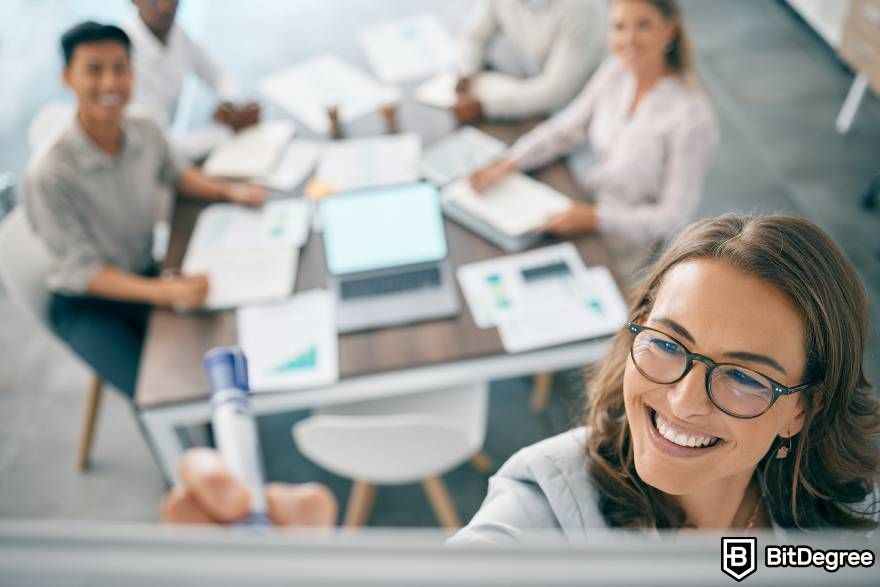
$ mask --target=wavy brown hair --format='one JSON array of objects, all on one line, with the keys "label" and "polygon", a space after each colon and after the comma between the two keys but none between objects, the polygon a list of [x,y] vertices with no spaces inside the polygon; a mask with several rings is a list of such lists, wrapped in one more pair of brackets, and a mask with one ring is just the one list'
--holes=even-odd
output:
[{"label": "wavy brown hair", "polygon": [[[794,437],[789,458],[775,459],[775,445],[758,465],[765,501],[775,522],[782,527],[806,529],[829,527],[876,527],[878,501],[875,487],[880,469],[880,452],[876,443],[880,429],[880,417],[877,400],[862,368],[868,328],[868,313],[864,287],[849,261],[824,232],[806,219],[788,215],[749,216],[730,214],[693,223],[671,242],[632,297],[631,317],[649,313],[666,273],[680,263],[703,258],[719,260],[768,283],[786,295],[803,316],[806,363],[802,381],[817,382],[802,393],[806,418],[801,432]],[[685,526],[684,513],[669,496],[643,482],[636,472],[630,431],[624,410],[623,377],[630,346],[630,335],[623,330],[614,338],[608,355],[588,384],[587,424],[591,429],[587,450],[589,472],[600,493],[599,509],[610,526],[674,528]]]}]

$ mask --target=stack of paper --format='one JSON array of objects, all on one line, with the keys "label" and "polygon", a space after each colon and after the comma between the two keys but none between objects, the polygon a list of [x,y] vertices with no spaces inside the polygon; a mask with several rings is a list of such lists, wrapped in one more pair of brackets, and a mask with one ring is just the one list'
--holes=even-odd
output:
[{"label": "stack of paper", "polygon": [[379,78],[388,83],[401,83],[424,77],[454,66],[457,56],[456,46],[446,27],[433,14],[422,14],[371,27],[363,31],[360,35],[361,42],[372,66]]},{"label": "stack of paper", "polygon": [[474,192],[467,178],[463,178],[451,184],[443,190],[444,204],[451,204],[481,220],[509,237],[518,237],[538,229],[552,216],[568,209],[572,203],[570,199],[547,185],[522,174],[515,173],[507,176],[481,193]]},{"label": "stack of paper", "polygon": [[231,204],[215,204],[203,210],[199,217],[184,258],[182,268],[183,274],[208,274],[209,290],[206,306],[209,309],[231,308],[256,301],[276,299],[288,296],[293,290],[296,273],[299,249],[308,238],[310,204],[301,200],[278,200],[266,204],[259,210]]},{"label": "stack of paper", "polygon": [[282,391],[292,389],[313,387],[334,383],[338,378],[338,351],[334,295],[328,290],[311,290],[296,295],[280,303],[247,307],[238,310],[237,319],[239,343],[247,359],[250,389],[254,391]]},{"label": "stack of paper", "polygon": [[420,176],[419,164],[421,155],[421,139],[415,134],[396,135],[335,141],[325,146],[313,180],[325,185],[331,193],[365,188],[415,182]]},{"label": "stack of paper", "polygon": [[426,152],[420,164],[425,177],[437,186],[441,187],[456,179],[469,176],[473,172],[498,158],[504,151],[506,147],[503,142],[473,127],[467,126],[459,129],[433,145]]},{"label": "stack of paper", "polygon": [[282,153],[296,130],[293,122],[284,120],[261,123],[243,130],[229,138],[214,149],[202,168],[206,174],[210,176],[238,179],[248,179],[267,176],[275,169]]},{"label": "stack of paper", "polygon": [[457,271],[458,279],[476,324],[482,328],[497,326],[506,352],[521,352],[614,333],[623,326],[627,317],[626,304],[609,271],[604,267],[586,268],[572,243],[564,243],[528,252],[462,266]]},{"label": "stack of paper", "polygon": [[270,99],[288,111],[316,132],[326,134],[331,130],[328,108],[336,108],[341,123],[349,122],[382,106],[395,103],[400,99],[398,88],[382,85],[359,69],[332,55],[324,54],[307,60],[263,80],[260,85],[262,92]]}]

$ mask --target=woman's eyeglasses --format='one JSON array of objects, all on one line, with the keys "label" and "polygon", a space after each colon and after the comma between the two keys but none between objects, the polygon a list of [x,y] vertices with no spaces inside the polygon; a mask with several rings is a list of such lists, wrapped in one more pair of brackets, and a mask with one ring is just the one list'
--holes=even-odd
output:
[{"label": "woman's eyeglasses", "polygon": [[703,355],[692,353],[676,339],[662,332],[630,321],[625,328],[633,335],[631,354],[634,365],[641,374],[653,382],[663,384],[673,384],[685,377],[693,367],[695,361],[702,362],[707,368],[705,383],[707,394],[711,402],[724,413],[734,417],[746,419],[758,417],[767,411],[779,397],[801,391],[813,383],[806,383],[790,388],[782,385],[765,375],[738,365],[717,363]]}]

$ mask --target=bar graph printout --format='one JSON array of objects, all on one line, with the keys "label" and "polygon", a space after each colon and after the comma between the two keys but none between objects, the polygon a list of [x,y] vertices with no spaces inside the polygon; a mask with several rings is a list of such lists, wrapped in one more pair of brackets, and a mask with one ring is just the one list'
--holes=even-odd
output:
[{"label": "bar graph printout", "polygon": [[335,309],[335,299],[332,293],[326,290],[311,290],[296,295],[282,302],[239,308],[237,315],[239,342],[247,357],[251,390],[258,392],[309,388],[334,383],[338,378],[338,352]]}]

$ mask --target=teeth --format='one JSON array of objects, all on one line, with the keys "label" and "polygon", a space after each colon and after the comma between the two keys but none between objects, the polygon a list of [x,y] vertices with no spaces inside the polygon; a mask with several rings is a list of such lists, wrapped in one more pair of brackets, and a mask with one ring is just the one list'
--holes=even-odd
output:
[{"label": "teeth", "polygon": [[104,106],[115,106],[120,104],[122,100],[120,96],[115,94],[113,95],[102,95],[98,97],[98,103]]},{"label": "teeth", "polygon": [[662,418],[659,413],[654,411],[654,423],[661,436],[678,445],[686,447],[697,447],[701,448],[713,445],[718,441],[718,438],[709,436],[697,435],[691,435],[674,430],[670,424]]}]

